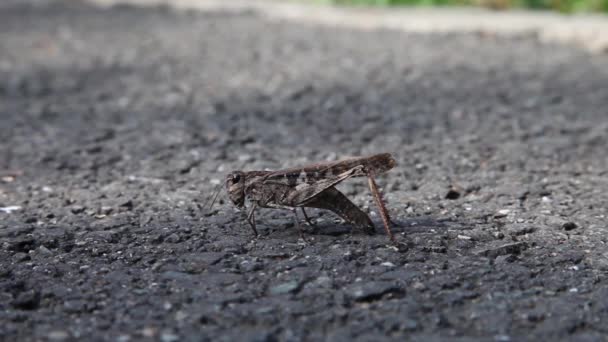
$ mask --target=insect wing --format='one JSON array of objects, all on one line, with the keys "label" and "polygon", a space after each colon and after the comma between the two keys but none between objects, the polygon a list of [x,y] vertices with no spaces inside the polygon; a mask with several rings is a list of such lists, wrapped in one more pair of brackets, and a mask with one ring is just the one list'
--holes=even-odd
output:
[{"label": "insect wing", "polygon": [[[389,170],[397,164],[390,154],[385,153],[366,157],[359,157],[347,159],[339,161],[319,163],[275,171],[264,177],[264,182],[280,182],[286,185],[294,186],[303,183],[312,184],[322,179],[333,178],[358,166],[362,166],[367,172],[375,174],[381,173]],[[352,177],[364,176],[365,173],[352,175]]]}]

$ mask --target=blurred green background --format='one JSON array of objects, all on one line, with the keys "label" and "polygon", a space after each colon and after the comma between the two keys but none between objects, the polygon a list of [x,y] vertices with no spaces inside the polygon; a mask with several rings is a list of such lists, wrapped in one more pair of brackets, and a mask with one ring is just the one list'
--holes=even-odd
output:
[{"label": "blurred green background", "polygon": [[318,0],[318,2],[342,5],[362,5],[385,6],[397,6],[401,5],[418,6],[480,6],[495,9],[526,8],[527,9],[547,9],[559,11],[565,13],[592,12],[599,12],[608,13],[608,0]]}]

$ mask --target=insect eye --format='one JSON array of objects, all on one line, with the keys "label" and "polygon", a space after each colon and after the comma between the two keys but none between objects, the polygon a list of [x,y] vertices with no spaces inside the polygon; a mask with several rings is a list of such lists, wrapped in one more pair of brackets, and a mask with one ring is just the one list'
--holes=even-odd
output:
[{"label": "insect eye", "polygon": [[232,176],[232,180],[234,183],[238,183],[240,180],[240,175],[236,174]]}]

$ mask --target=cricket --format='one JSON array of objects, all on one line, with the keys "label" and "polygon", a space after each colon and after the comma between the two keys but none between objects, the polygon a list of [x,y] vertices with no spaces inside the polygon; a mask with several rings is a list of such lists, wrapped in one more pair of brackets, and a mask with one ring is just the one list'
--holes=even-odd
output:
[{"label": "cricket", "polygon": [[[301,208],[303,216],[309,225],[313,226],[304,208],[317,208],[331,211],[347,222],[370,235],[375,233],[375,227],[370,217],[353,203],[342,193],[335,186],[347,179],[358,177],[367,177],[369,187],[379,211],[386,233],[391,241],[396,241],[389,226],[390,218],[382,197],[374,178],[377,175],[388,171],[396,166],[396,162],[389,152],[365,157],[356,157],[333,162],[324,162],[286,169],[273,171],[231,171],[226,177],[225,184],[228,196],[237,208],[246,210],[246,217],[254,235],[258,236],[255,218],[255,209],[260,208],[285,209],[292,211],[295,217],[295,225],[301,237],[305,240],[299,221],[296,208]],[[245,203],[247,199],[251,204],[247,211]]]}]

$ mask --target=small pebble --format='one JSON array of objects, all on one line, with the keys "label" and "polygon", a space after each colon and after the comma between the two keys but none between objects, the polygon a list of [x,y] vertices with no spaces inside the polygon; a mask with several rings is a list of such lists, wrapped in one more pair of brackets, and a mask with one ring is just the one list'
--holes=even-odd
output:
[{"label": "small pebble", "polygon": [[13,212],[14,211],[21,210],[21,207],[19,206],[9,206],[5,207],[0,207],[0,212],[3,212],[9,214]]},{"label": "small pebble", "polygon": [[290,281],[292,282],[288,282],[272,287],[269,292],[273,295],[277,295],[290,293],[295,291],[297,290],[299,286],[299,282],[295,281]]},{"label": "small pebble", "polygon": [[71,207],[71,212],[74,214],[79,214],[84,212],[85,211],[85,207],[84,206],[80,206],[76,205]]},{"label": "small pebble", "polygon": [[1,178],[3,182],[8,183],[12,182],[16,179],[15,178],[14,176],[4,176]]},{"label": "small pebble", "polygon": [[241,154],[243,155],[239,155],[238,158],[239,162],[250,162],[254,160],[254,159],[251,155],[247,154]]},{"label": "small pebble", "polygon": [[109,215],[113,210],[113,208],[109,206],[102,206],[100,209],[100,215]]},{"label": "small pebble", "polygon": [[58,341],[65,340],[69,338],[69,334],[65,331],[59,330],[55,330],[57,331],[53,331],[49,332],[47,336],[49,340],[53,340]]},{"label": "small pebble", "polygon": [[181,239],[179,235],[175,233],[171,234],[163,241],[170,243],[176,243],[180,242]]},{"label": "small pebble", "polygon": [[40,253],[48,255],[52,254],[52,253],[49,249],[42,245],[38,248],[38,249]]},{"label": "small pebble", "polygon": [[506,217],[511,211],[509,209],[501,209],[493,216],[497,218]]},{"label": "small pebble", "polygon": [[152,337],[156,335],[156,329],[152,327],[146,327],[141,330],[142,335],[146,337]]},{"label": "small pebble", "polygon": [[172,333],[166,332],[165,332],[161,334],[161,341],[164,342],[174,342],[179,340],[179,336],[176,335]]},{"label": "small pebble", "polygon": [[131,337],[128,335],[119,335],[116,340],[118,342],[126,342],[130,341]]}]

